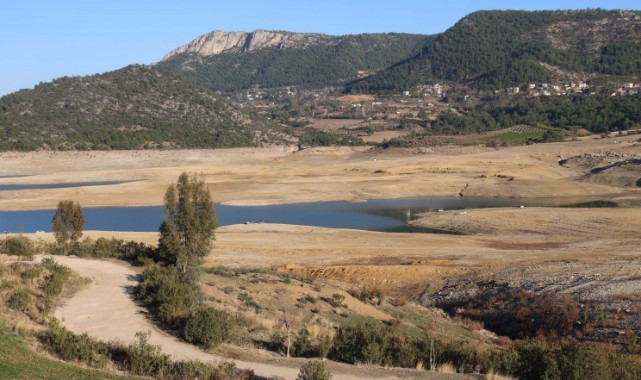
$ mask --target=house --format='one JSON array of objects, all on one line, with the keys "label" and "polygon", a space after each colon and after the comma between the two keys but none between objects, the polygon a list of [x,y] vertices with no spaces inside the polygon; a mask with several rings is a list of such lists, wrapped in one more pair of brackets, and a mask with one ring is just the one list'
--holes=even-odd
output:
[{"label": "house", "polygon": [[403,96],[410,96],[410,92],[408,91],[403,91]]},{"label": "house", "polygon": [[506,90],[508,94],[518,94],[520,92],[520,88],[518,87],[508,87]]}]

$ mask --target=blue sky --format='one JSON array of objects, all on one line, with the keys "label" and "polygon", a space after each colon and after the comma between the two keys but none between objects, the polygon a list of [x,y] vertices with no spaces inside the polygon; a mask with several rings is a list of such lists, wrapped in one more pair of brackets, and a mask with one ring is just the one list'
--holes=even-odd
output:
[{"label": "blue sky", "polygon": [[266,29],[343,34],[379,32],[400,32],[430,34],[442,32],[468,13],[481,9],[575,9],[580,8],[641,9],[641,3],[637,0],[610,1],[596,0],[572,1],[525,0],[517,1],[492,0],[488,1],[458,0],[433,1],[427,0],[373,0],[365,1],[325,0],[321,1],[289,0],[262,1],[148,0],[28,0],[12,1],[6,0],[0,9],[0,74],[0,96],[5,94],[65,75],[85,75],[112,70],[134,63],[150,64],[161,59],[164,54],[202,34],[216,29],[224,31]]}]

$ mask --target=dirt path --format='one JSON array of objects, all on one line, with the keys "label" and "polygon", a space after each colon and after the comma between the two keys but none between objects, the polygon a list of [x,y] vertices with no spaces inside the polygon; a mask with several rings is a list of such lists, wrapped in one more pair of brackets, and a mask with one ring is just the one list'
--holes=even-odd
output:
[{"label": "dirt path", "polygon": [[[125,264],[71,257],[56,256],[55,260],[67,266],[84,277],[92,278],[92,284],[77,293],[56,311],[55,315],[69,329],[78,333],[86,333],[102,341],[118,340],[124,342],[132,342],[137,331],[151,331],[150,343],[161,346],[163,352],[177,359],[196,359],[207,362],[229,360],[203,351],[191,345],[185,343],[155,328],[145,317],[145,310],[135,304],[127,294],[136,283],[135,272]],[[358,368],[350,366],[332,363],[330,367],[336,379],[400,379],[421,378],[428,374],[415,371]],[[257,375],[273,379],[295,379],[300,369],[286,366],[281,363],[273,364],[233,360],[239,368],[252,368]],[[438,378],[449,379],[466,377],[454,375],[434,374]]]}]

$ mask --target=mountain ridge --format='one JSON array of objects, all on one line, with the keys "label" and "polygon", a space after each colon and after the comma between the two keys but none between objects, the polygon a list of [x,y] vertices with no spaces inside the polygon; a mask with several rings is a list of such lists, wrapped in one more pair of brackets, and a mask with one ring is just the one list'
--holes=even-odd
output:
[{"label": "mountain ridge", "polygon": [[408,86],[437,80],[461,83],[484,89],[493,89],[533,82],[548,82],[556,76],[544,66],[549,65],[574,73],[626,76],[641,74],[641,13],[636,11],[589,9],[566,11],[478,11],[468,15],[426,44],[420,57],[416,56],[375,75],[356,81],[349,86],[349,90],[357,92],[401,90]]},{"label": "mountain ridge", "polygon": [[257,30],[251,33],[241,32],[225,32],[215,31],[201,36],[167,54],[156,66],[172,71],[190,80],[196,84],[214,91],[232,92],[256,86],[263,87],[278,87],[292,85],[318,87],[343,85],[365,75],[370,75],[418,53],[430,36],[399,33],[357,34],[337,36],[323,34]]},{"label": "mountain ridge", "polygon": [[333,36],[319,33],[298,33],[286,31],[275,31],[259,29],[251,32],[237,31],[228,32],[217,30],[201,35],[188,43],[173,50],[164,56],[162,61],[168,60],[175,56],[182,54],[192,54],[203,57],[208,57],[223,53],[232,53],[249,52],[274,47],[282,48],[289,47],[300,48],[312,45],[321,42],[329,43]]}]

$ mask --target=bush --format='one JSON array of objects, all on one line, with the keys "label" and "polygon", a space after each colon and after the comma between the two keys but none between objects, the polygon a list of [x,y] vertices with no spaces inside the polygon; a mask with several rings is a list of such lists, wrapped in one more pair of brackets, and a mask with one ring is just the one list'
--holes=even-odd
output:
[{"label": "bush", "polygon": [[45,331],[39,334],[38,338],[46,349],[60,358],[67,361],[78,361],[94,367],[103,367],[109,360],[109,353],[106,346],[95,341],[88,334],[77,335],[56,323],[54,323]]},{"label": "bush", "polygon": [[187,321],[184,330],[184,337],[187,342],[202,345],[208,348],[213,347],[229,339],[231,329],[233,325],[231,317],[226,312],[209,307],[205,307],[194,312]]},{"label": "bush", "polygon": [[310,339],[310,335],[307,329],[304,328],[299,331],[293,345],[294,356],[305,357],[310,357],[314,356],[316,352],[312,346],[312,343]]},{"label": "bush", "polygon": [[44,293],[47,297],[54,297],[59,295],[62,291],[64,285],[71,273],[70,269],[63,265],[58,264],[51,258],[46,258],[41,261],[42,266],[49,270],[50,274],[46,282],[42,285],[42,289]]},{"label": "bush", "polygon": [[342,307],[345,296],[339,293],[336,293],[332,294],[331,298],[327,299],[327,301],[331,306],[336,307]]},{"label": "bush", "polygon": [[141,242],[129,241],[113,238],[109,239],[100,237],[96,241],[88,237],[79,242],[61,244],[43,244],[43,249],[47,252],[53,255],[63,255],[72,254],[81,257],[112,258],[127,261],[135,265],[142,265],[149,262],[156,261],[158,258],[156,249]]},{"label": "bush", "polygon": [[183,326],[190,312],[200,302],[200,295],[197,290],[188,284],[180,280],[175,267],[171,266],[169,267],[151,267],[142,272],[142,279],[137,292],[137,297],[156,314],[159,319],[170,326],[175,328],[179,328]]},{"label": "bush", "polygon": [[360,322],[340,327],[334,339],[334,343],[329,355],[331,359],[352,364],[359,363],[367,363],[385,365],[385,351],[388,339],[390,334],[384,329],[384,325],[378,321],[367,321],[365,322]]},{"label": "bush", "polygon": [[137,332],[136,337],[137,341],[129,345],[128,350],[129,355],[128,360],[128,368],[134,375],[152,376],[163,377],[170,373],[171,365],[171,360],[169,356],[161,353],[159,346],[149,344],[148,340],[150,336],[150,331],[145,332]]},{"label": "bush", "polygon": [[6,238],[0,242],[0,253],[24,257],[31,260],[35,254],[35,246],[33,242],[28,238],[24,236],[21,235],[17,236],[11,236]]},{"label": "bush", "polygon": [[37,266],[32,266],[34,267],[29,267],[24,270],[20,275],[21,279],[25,280],[26,281],[31,280],[37,278],[41,275],[42,271],[42,268]]},{"label": "bush", "polygon": [[306,362],[303,366],[302,366],[296,380],[329,380],[332,376],[330,372],[326,368],[323,362],[317,360]]},{"label": "bush", "polygon": [[358,289],[350,289],[349,294],[358,299],[362,302],[370,302],[379,305],[383,302],[383,292],[379,288],[375,287],[363,287]]},{"label": "bush", "polygon": [[8,307],[15,310],[23,312],[27,310],[32,304],[33,298],[29,292],[25,289],[21,289],[14,292],[9,298],[7,302]]},{"label": "bush", "polygon": [[238,295],[237,299],[242,302],[243,302],[245,306],[249,307],[254,308],[256,313],[261,313],[262,309],[262,308],[256,301],[252,296],[246,293],[242,293]]}]

